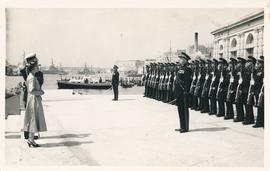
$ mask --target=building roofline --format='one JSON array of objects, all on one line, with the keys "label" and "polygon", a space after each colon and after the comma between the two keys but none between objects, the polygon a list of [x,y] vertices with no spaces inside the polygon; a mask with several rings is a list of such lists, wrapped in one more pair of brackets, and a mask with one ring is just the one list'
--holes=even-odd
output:
[{"label": "building roofline", "polygon": [[212,35],[213,33],[213,35],[217,33],[221,32],[225,30],[227,30],[238,25],[240,25],[244,23],[255,19],[260,17],[264,16],[264,10],[259,10],[261,11],[257,11],[243,17],[239,20],[235,22],[233,22],[227,25],[221,27],[211,32]]}]

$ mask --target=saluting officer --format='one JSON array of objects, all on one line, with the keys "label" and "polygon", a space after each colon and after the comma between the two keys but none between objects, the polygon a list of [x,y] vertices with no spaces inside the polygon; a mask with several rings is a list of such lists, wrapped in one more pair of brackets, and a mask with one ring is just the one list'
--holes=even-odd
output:
[{"label": "saluting officer", "polygon": [[212,65],[212,61],[209,59],[207,59],[206,68],[206,72],[205,81],[203,85],[202,93],[201,95],[202,103],[203,109],[202,107],[201,113],[208,113],[209,111],[209,104],[208,95],[209,91],[212,78],[212,73],[211,75],[212,70],[211,63]]},{"label": "saluting officer", "polygon": [[230,78],[230,83],[229,83],[227,95],[226,100],[226,111],[224,119],[226,120],[229,119],[233,119],[234,115],[233,105],[236,93],[237,85],[238,85],[238,81],[237,74],[235,69],[237,62],[238,61],[234,58],[230,58],[229,67],[228,65],[228,70]]},{"label": "saluting officer", "polygon": [[216,96],[217,90],[219,83],[220,75],[218,71],[218,60],[214,59],[213,60],[212,66],[213,70],[212,73],[212,77],[209,93],[208,95],[210,100],[210,110],[208,114],[211,115],[216,115],[217,111],[217,107]]},{"label": "saluting officer", "polygon": [[247,96],[245,108],[246,112],[244,118],[243,124],[246,125],[255,123],[254,122],[254,117],[253,106],[255,103],[254,89],[255,83],[254,79],[255,69],[256,59],[254,57],[250,56],[248,56],[248,59],[245,68],[250,81],[249,83],[248,94]]},{"label": "saluting officer", "polygon": [[182,52],[182,53],[179,57],[181,61],[180,60],[181,63],[179,71],[178,70],[177,75],[175,83],[175,89],[174,93],[176,98],[176,103],[178,108],[178,112],[180,123],[180,129],[175,129],[175,131],[180,131],[180,133],[188,132],[189,128],[189,111],[187,101],[187,96],[189,88],[189,84],[191,75],[191,70],[188,66],[187,68],[188,61],[190,58],[186,53]]},{"label": "saluting officer", "polygon": [[264,74],[264,58],[265,57],[261,56],[260,57],[257,61],[255,69],[256,73],[254,76],[255,82],[254,91],[256,99],[257,115],[256,122],[254,126],[253,127],[255,128],[260,127],[264,127],[264,88],[263,84]]},{"label": "saluting officer", "polygon": [[244,76],[244,69],[246,61],[246,60],[240,57],[238,57],[237,71],[238,77],[239,75],[238,83],[235,100],[236,106],[236,118],[234,118],[234,122],[240,122],[244,120],[244,106],[245,98],[244,87],[246,87],[246,85],[250,83],[249,82]]}]

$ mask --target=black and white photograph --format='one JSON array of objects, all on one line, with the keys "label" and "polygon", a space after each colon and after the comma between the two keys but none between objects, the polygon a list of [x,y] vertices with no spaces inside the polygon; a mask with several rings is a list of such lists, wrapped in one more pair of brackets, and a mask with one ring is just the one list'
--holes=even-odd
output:
[{"label": "black and white photograph", "polygon": [[9,166],[99,166],[112,167],[116,166],[167,167],[240,167],[263,168],[265,164],[265,157],[264,80],[265,38],[265,20],[270,17],[263,6],[246,7],[190,8],[127,8],[93,8],[88,6],[83,8],[30,7],[26,8],[8,7],[4,8],[5,47],[4,72],[5,82],[4,135],[4,165]]}]

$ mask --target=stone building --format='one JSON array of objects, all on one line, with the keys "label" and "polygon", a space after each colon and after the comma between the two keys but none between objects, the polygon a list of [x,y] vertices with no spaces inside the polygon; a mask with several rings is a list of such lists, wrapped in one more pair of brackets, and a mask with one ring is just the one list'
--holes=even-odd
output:
[{"label": "stone building", "polygon": [[124,73],[125,74],[133,73],[134,74],[141,74],[143,73],[144,61],[138,60],[118,60],[120,61],[116,61],[116,65],[119,67],[119,71]]},{"label": "stone building", "polygon": [[213,57],[217,58],[222,57],[226,58],[235,57],[242,57],[246,58],[251,55],[257,58],[263,54],[263,49],[264,45],[263,41],[264,29],[264,10],[259,11],[255,12],[246,16],[239,20],[230,24],[217,29],[210,33],[214,35],[213,52]]}]

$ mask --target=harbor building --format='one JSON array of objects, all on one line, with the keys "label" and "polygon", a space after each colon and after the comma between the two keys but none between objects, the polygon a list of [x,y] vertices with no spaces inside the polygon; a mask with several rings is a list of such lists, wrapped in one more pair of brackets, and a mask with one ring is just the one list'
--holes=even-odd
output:
[{"label": "harbor building", "polygon": [[116,61],[116,64],[119,68],[119,72],[121,72],[125,74],[142,74],[143,72],[144,61],[138,60],[118,60],[120,61]]},{"label": "harbor building", "polygon": [[257,58],[263,54],[263,49],[264,45],[263,41],[264,29],[264,10],[260,10],[245,16],[237,21],[231,23],[223,26],[211,32],[214,37],[213,48],[213,57],[217,58],[221,57],[225,58],[236,57],[241,57],[246,58],[249,56],[253,56]]}]

